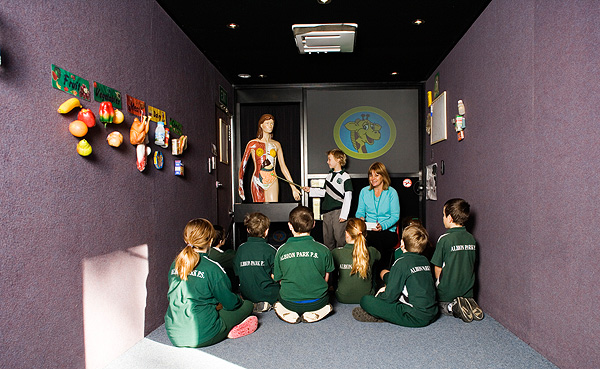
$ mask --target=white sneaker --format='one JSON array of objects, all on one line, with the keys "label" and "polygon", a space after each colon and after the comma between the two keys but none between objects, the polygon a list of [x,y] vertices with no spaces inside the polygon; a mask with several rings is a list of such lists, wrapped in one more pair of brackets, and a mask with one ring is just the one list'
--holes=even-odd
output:
[{"label": "white sneaker", "polygon": [[295,324],[300,323],[301,319],[300,315],[299,314],[284,307],[280,302],[276,302],[273,306],[273,308],[277,316],[282,320],[286,322],[291,324]]},{"label": "white sneaker", "polygon": [[328,304],[318,310],[310,312],[305,312],[302,316],[302,321],[308,323],[310,323],[318,321],[330,314],[333,309],[331,304]]}]

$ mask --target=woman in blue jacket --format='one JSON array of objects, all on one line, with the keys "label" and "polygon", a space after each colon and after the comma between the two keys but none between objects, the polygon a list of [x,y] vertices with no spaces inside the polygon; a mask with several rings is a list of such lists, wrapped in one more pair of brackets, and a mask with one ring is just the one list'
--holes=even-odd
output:
[{"label": "woman in blue jacket", "polygon": [[390,186],[391,180],[384,164],[379,162],[374,162],[369,168],[368,175],[370,185],[362,189],[359,196],[359,200],[356,217],[364,220],[367,224],[368,233],[367,238],[368,245],[376,248],[381,254],[381,259],[374,267],[374,275],[379,275],[379,271],[383,269],[389,269],[392,259],[394,248],[398,242],[398,236],[396,232],[396,225],[400,216],[400,207],[399,198],[396,190]]}]

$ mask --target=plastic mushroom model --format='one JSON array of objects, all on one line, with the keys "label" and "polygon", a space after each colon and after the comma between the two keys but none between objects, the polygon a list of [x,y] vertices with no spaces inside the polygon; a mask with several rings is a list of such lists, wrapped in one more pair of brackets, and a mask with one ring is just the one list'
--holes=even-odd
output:
[{"label": "plastic mushroom model", "polygon": [[133,122],[130,131],[130,143],[136,146],[136,161],[137,167],[140,172],[144,171],[147,163],[147,156],[150,155],[151,151],[150,147],[147,145],[149,141],[147,135],[149,130],[149,126],[150,116],[142,116],[142,122],[136,117]]}]

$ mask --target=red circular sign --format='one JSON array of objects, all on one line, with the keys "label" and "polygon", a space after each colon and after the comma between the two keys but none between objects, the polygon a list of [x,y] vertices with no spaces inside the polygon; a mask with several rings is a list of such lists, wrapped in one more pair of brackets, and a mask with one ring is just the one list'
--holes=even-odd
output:
[{"label": "red circular sign", "polygon": [[406,178],[408,179],[404,179],[403,184],[404,187],[408,188],[412,186],[412,182],[411,179]]}]

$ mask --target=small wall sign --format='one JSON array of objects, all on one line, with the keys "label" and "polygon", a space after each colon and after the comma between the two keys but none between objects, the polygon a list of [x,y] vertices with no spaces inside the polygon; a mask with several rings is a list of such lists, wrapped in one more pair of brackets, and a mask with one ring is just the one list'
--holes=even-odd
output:
[{"label": "small wall sign", "polygon": [[100,102],[108,101],[112,103],[113,107],[117,109],[122,109],[122,102],[121,93],[114,89],[94,81],[94,97],[95,101]]},{"label": "small wall sign", "polygon": [[89,81],[67,71],[57,66],[52,64],[51,67],[52,86],[57,89],[87,101],[91,101]]},{"label": "small wall sign", "polygon": [[129,95],[126,95],[126,97],[127,111],[132,114],[136,116],[140,116],[145,115],[145,102]]},{"label": "small wall sign", "polygon": [[154,107],[148,105],[148,113],[151,117],[150,119],[155,122],[160,122],[158,121],[166,122],[166,113],[163,111]]},{"label": "small wall sign", "polygon": [[179,135],[180,137],[183,133],[182,125],[178,122],[172,119],[170,119],[169,124],[170,129],[172,133]]},{"label": "small wall sign", "polygon": [[227,106],[228,98],[227,91],[221,86],[219,86],[219,102],[224,105]]}]

